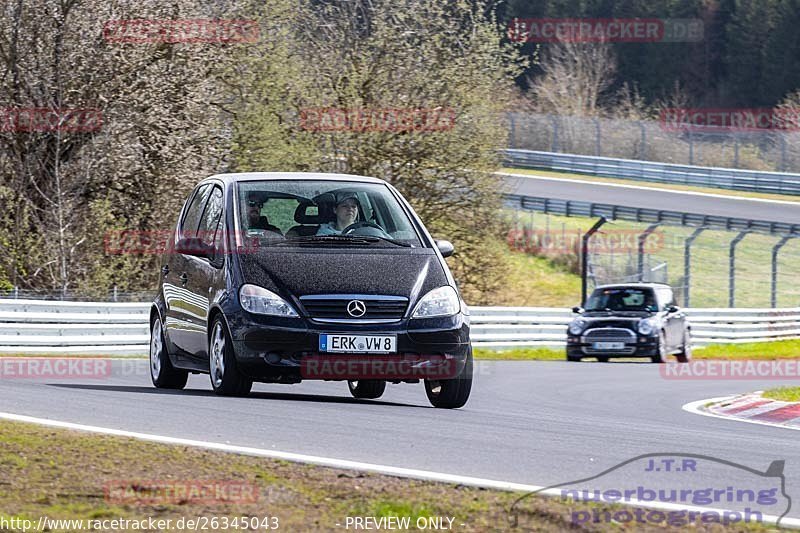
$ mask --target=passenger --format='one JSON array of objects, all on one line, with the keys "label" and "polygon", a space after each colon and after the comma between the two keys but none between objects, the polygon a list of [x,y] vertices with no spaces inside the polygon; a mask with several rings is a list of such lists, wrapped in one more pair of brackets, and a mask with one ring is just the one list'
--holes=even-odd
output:
[{"label": "passenger", "polygon": [[316,235],[339,235],[346,228],[356,222],[358,215],[359,203],[355,193],[343,193],[337,196],[335,208],[336,221],[321,224],[319,229]]},{"label": "passenger", "polygon": [[264,204],[263,196],[260,193],[252,192],[247,194],[247,220],[249,229],[255,229],[271,231],[277,233],[282,234],[279,228],[270,224],[268,218],[260,213]]}]

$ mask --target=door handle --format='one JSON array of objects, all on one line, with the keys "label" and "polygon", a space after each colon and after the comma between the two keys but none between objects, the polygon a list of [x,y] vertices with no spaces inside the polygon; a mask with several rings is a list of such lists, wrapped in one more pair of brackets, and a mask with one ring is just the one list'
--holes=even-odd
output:
[{"label": "door handle", "polygon": [[179,278],[181,281],[184,286],[188,281],[188,274],[185,272],[181,274]]},{"label": "door handle", "polygon": [[162,275],[166,277],[168,275],[169,271],[169,267],[168,265],[164,265],[161,269]]}]

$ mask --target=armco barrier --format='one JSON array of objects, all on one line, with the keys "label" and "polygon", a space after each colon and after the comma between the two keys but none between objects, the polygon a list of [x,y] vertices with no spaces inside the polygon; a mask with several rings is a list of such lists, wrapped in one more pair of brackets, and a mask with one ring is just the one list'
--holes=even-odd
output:
[{"label": "armco barrier", "polygon": [[[127,355],[147,353],[149,340],[148,322],[150,303],[107,303],[24,300],[0,300],[0,353],[43,353]],[[517,347],[564,346],[567,325],[574,316],[569,309],[533,307],[470,307],[473,344],[477,347],[500,349]],[[768,309],[697,309],[686,309],[692,326],[694,344],[761,342],[781,339],[800,338],[800,308]]]},{"label": "armco barrier", "polygon": [[579,173],[603,177],[621,178],[633,180],[686,185],[754,192],[793,195],[800,195],[800,174],[743,170],[736,169],[682,165],[645,161],[514,149],[506,149],[504,153],[507,166]]}]

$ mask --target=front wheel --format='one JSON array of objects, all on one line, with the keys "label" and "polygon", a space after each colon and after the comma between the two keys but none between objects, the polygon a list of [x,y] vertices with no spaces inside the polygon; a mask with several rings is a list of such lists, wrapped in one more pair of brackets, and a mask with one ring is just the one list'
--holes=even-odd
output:
[{"label": "front wheel", "polygon": [[427,396],[431,404],[437,408],[459,408],[465,405],[470,395],[472,383],[473,371],[473,362],[472,349],[470,345],[464,367],[458,376],[453,379],[443,380],[425,380],[425,388]]},{"label": "front wheel", "polygon": [[692,358],[692,354],[691,335],[688,329],[684,333],[683,339],[682,350],[676,357],[679,363],[686,363],[690,362]]},{"label": "front wheel", "polygon": [[662,330],[659,334],[658,342],[657,351],[655,355],[651,356],[651,362],[659,364],[667,362],[667,354],[666,339],[665,335]]},{"label": "front wheel", "polygon": [[156,388],[175,389],[183,389],[187,383],[188,377],[188,372],[183,370],[177,369],[172,365],[168,355],[162,325],[160,318],[156,318],[151,325],[151,335],[149,356],[151,380]]},{"label": "front wheel", "polygon": [[357,381],[351,380],[347,382],[351,394],[354,398],[363,399],[376,399],[381,397],[385,391],[387,382],[379,380],[361,380]]},{"label": "front wheel", "polygon": [[215,393],[222,396],[246,396],[250,392],[253,382],[240,373],[236,364],[232,342],[221,317],[217,317],[214,322],[208,348],[210,377],[212,387]]}]

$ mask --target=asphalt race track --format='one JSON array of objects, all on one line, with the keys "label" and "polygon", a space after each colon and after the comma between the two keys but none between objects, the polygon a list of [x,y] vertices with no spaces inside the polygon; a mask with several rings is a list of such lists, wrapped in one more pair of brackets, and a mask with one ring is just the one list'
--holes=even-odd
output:
[{"label": "asphalt race track", "polygon": [[[681,410],[687,402],[772,387],[775,382],[708,380],[683,381],[663,379],[658,366],[649,363],[487,362],[477,363],[473,394],[468,404],[460,410],[440,410],[430,407],[421,384],[390,385],[382,400],[352,400],[343,382],[306,382],[296,385],[257,385],[249,398],[224,398],[213,395],[207,375],[191,376],[186,391],[160,391],[151,386],[146,360],[114,360],[112,375],[91,379],[17,379],[7,376],[0,379],[1,412],[159,435],[207,441],[535,485],[551,485],[595,475],[637,455],[656,452],[705,454],[763,471],[775,460],[786,459],[786,491],[794,502],[800,502],[800,433],[792,430],[704,417]],[[788,516],[800,518],[800,505],[794,504]],[[723,474],[706,472],[709,480]]]},{"label": "asphalt race track", "polygon": [[800,202],[785,202],[724,196],[722,189],[719,194],[701,194],[671,190],[574,180],[523,175],[518,174],[513,177],[505,175],[509,193],[539,197],[620,205],[634,207],[670,210],[707,215],[721,216],[797,224],[800,219]]}]

